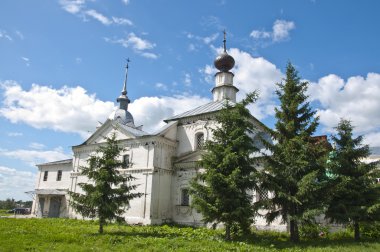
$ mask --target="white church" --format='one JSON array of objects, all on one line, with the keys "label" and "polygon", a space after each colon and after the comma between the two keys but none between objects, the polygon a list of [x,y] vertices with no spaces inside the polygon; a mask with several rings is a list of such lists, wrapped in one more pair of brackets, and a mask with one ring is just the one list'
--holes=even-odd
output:
[{"label": "white church", "polygon": [[[236,102],[236,94],[239,90],[233,84],[234,75],[230,70],[234,67],[235,61],[227,52],[224,39],[224,51],[215,59],[214,64],[218,71],[215,75],[215,86],[212,90],[213,101],[178,115],[165,119],[166,124],[160,131],[151,134],[135,126],[133,117],[128,110],[127,82],[128,66],[126,72],[126,76],[121,94],[117,99],[119,106],[109,117],[84,143],[72,147],[73,155],[72,159],[64,160],[37,165],[38,171],[32,215],[39,217],[53,217],[82,218],[70,206],[67,191],[82,192],[77,183],[89,181],[87,177],[81,175],[80,166],[87,166],[87,160],[99,146],[105,143],[104,137],[116,134],[117,139],[124,150],[121,157],[127,168],[119,170],[125,174],[132,174],[134,181],[138,186],[136,190],[142,193],[142,196],[131,201],[124,216],[127,223],[144,225],[171,222],[195,226],[200,226],[204,225],[201,214],[191,207],[191,197],[188,193],[190,180],[195,176],[197,172],[202,172],[202,168],[198,166],[198,162],[201,158],[203,141],[212,139],[212,128],[216,128],[215,115],[222,109],[227,98],[231,103]],[[268,227],[264,219],[259,218],[254,221],[258,228],[274,228],[280,230],[286,230],[286,225],[279,222],[273,223]],[[256,126],[256,133],[266,133],[265,126],[252,116],[251,120]],[[268,193],[253,193],[251,200],[255,201],[262,197],[268,197]]]}]

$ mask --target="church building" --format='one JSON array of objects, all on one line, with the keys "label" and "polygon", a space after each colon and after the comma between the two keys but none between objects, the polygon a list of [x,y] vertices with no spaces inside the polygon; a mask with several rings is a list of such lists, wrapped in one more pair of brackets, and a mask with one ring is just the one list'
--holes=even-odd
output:
[{"label": "church building", "polygon": [[[198,167],[198,162],[201,158],[203,152],[202,147],[204,141],[212,139],[212,129],[217,127],[215,116],[223,107],[227,99],[232,105],[236,100],[236,95],[239,90],[233,83],[234,74],[230,71],[235,65],[235,59],[227,53],[226,46],[224,38],[224,51],[215,59],[214,64],[218,71],[215,75],[215,85],[212,91],[213,101],[172,117],[165,119],[166,125],[156,133],[149,133],[134,124],[134,118],[128,110],[129,99],[127,95],[127,86],[128,64],[126,70],[126,76],[121,94],[117,99],[119,106],[109,117],[84,143],[72,147],[73,153],[72,159],[64,160],[36,165],[38,169],[38,176],[35,188],[35,198],[33,203],[32,214],[38,217],[55,217],[82,218],[79,214],[75,212],[69,204],[69,197],[66,191],[81,192],[78,183],[87,182],[88,178],[81,175],[81,166],[87,166],[87,160],[97,149],[101,145],[105,143],[105,137],[115,134],[117,139],[124,150],[121,157],[127,168],[119,170],[124,174],[131,174],[135,179],[133,183],[138,185],[136,190],[143,195],[139,198],[132,199],[124,216],[127,222],[133,224],[159,224],[167,222],[173,222],[195,226],[200,226],[204,225],[201,214],[191,207],[191,197],[188,192],[190,181],[198,172],[202,172],[202,167]],[[285,230],[287,226],[276,222],[267,227],[264,219],[259,218],[255,222],[258,227]],[[266,126],[252,116],[251,119],[256,127],[256,133],[266,134]],[[253,193],[251,200],[255,201],[260,197],[268,197],[267,191],[259,193]]]}]

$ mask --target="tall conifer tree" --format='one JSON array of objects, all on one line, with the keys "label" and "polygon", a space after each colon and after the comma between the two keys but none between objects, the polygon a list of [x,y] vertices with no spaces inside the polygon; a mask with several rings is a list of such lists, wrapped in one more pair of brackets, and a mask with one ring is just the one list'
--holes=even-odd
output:
[{"label": "tall conifer tree", "polygon": [[331,137],[337,148],[332,152],[328,161],[328,166],[331,176],[330,201],[326,213],[326,217],[337,223],[350,224],[354,225],[354,234],[355,240],[360,240],[360,222],[380,220],[380,184],[377,184],[376,178],[380,178],[380,171],[375,169],[378,162],[373,162],[365,163],[364,159],[370,155],[369,145],[362,145],[363,136],[353,137],[353,128],[350,121],[342,119],[336,128],[338,134]]},{"label": "tall conifer tree", "polygon": [[295,242],[299,242],[299,226],[302,222],[311,221],[321,205],[319,199],[319,194],[323,187],[318,181],[324,173],[323,162],[323,157],[326,152],[321,143],[312,138],[313,133],[315,132],[318,125],[318,120],[307,99],[306,91],[309,83],[301,81],[296,70],[291,63],[288,63],[286,71],[286,77],[283,83],[279,83],[277,92],[280,102],[280,107],[275,109],[277,121],[275,127],[271,132],[274,143],[265,142],[271,153],[265,157],[265,166],[260,175],[262,189],[270,191],[273,196],[254,204],[259,208],[265,207],[268,211],[265,216],[269,224],[277,218],[280,218],[289,225],[290,237],[291,241]]},{"label": "tall conifer tree", "polygon": [[205,149],[200,165],[203,169],[193,181],[190,192],[193,196],[192,205],[202,213],[205,222],[210,223],[223,223],[225,227],[225,235],[226,239],[231,239],[231,229],[234,225],[240,227],[243,231],[247,231],[251,225],[253,216],[252,197],[249,191],[255,186],[255,174],[256,172],[252,155],[257,149],[250,134],[254,132],[254,126],[252,122],[252,118],[246,106],[256,100],[256,93],[251,93],[241,102],[233,106],[228,101],[216,118],[218,125],[216,129],[213,129],[213,140],[206,141],[204,149]]},{"label": "tall conifer tree", "polygon": [[94,155],[91,155],[88,161],[88,166],[81,167],[81,175],[88,177],[90,183],[78,183],[79,187],[86,193],[82,194],[75,192],[68,192],[71,197],[70,204],[73,208],[83,216],[91,218],[97,217],[99,220],[99,233],[103,233],[103,226],[109,221],[122,219],[121,215],[127,210],[125,208],[133,198],[140,197],[141,193],[132,192],[137,186],[129,183],[134,179],[130,174],[126,175],[120,174],[119,168],[125,168],[125,164],[119,159],[120,154],[122,150],[118,145],[115,134],[110,137],[106,137],[106,145],[99,147]]}]

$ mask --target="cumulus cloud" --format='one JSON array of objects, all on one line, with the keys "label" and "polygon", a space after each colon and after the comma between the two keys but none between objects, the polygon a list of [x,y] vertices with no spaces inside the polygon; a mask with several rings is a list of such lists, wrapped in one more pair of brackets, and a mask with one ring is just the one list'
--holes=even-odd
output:
[{"label": "cumulus cloud", "polygon": [[58,147],[52,150],[41,151],[43,150],[28,150],[24,149],[12,150],[3,150],[5,149],[0,150],[0,155],[3,156],[23,161],[31,166],[35,166],[36,164],[50,162],[58,160],[62,160],[67,159],[71,157],[70,155],[65,154],[62,147]]},{"label": "cumulus cloud", "polygon": [[166,96],[162,97],[142,97],[136,100],[130,104],[130,110],[135,120],[136,125],[144,125],[144,130],[150,132],[155,132],[166,124],[162,121],[174,115],[182,113],[186,111],[194,108],[201,104],[204,104],[211,101],[209,100],[211,99],[195,95],[191,96],[180,95],[178,96],[170,97]]},{"label": "cumulus cloud", "polygon": [[272,40],[272,42],[278,42],[286,40],[290,38],[290,31],[294,29],[295,29],[295,23],[292,21],[280,20],[276,20],[273,25],[272,27],[272,31],[258,30],[253,30],[250,34],[251,37],[257,40],[268,39]]},{"label": "cumulus cloud", "polygon": [[158,57],[155,53],[148,52],[145,50],[150,50],[154,48],[156,44],[137,36],[135,33],[132,32],[128,34],[126,38],[115,39],[105,38],[104,38],[106,42],[119,44],[126,48],[131,48],[136,52],[143,56],[144,57],[155,59]]},{"label": "cumulus cloud", "polygon": [[[0,109],[0,115],[8,119],[13,123],[24,123],[36,128],[44,128],[56,130],[64,132],[71,132],[78,133],[84,138],[89,137],[89,132],[94,130],[99,121],[105,121],[114,109],[114,103],[110,102],[104,102],[97,99],[95,95],[90,95],[81,87],[64,87],[59,89],[33,84],[30,90],[23,90],[21,86],[15,82],[11,81],[7,81],[0,85],[4,91],[4,98],[3,105]],[[203,104],[211,101],[207,98],[196,96],[182,95],[171,97],[142,97],[134,101],[130,104],[129,109],[133,116],[137,125],[143,124],[145,128],[148,132],[157,130],[164,125],[163,120],[174,115],[194,108],[199,104]],[[39,162],[47,162],[55,160],[68,158],[61,149],[55,149],[53,152],[49,151],[24,150],[12,151],[3,150],[0,155],[17,158],[24,160],[29,163],[34,163],[33,157],[38,158]],[[157,84],[156,87],[161,88],[166,88],[165,84]]]},{"label": "cumulus cloud", "polygon": [[24,193],[27,191],[33,191],[36,179],[36,174],[28,171],[22,171],[7,167],[3,166],[0,166],[0,191],[1,199],[3,200],[7,198],[13,198],[17,200],[23,199],[24,200],[32,200]]},{"label": "cumulus cloud", "polygon": [[349,77],[346,81],[337,75],[331,74],[319,79],[318,82],[310,83],[309,92],[311,100],[317,101],[320,105],[318,111],[320,118],[320,122],[325,126],[325,130],[331,132],[338,123],[341,118],[349,119],[355,127],[356,132],[363,134],[371,132],[372,137],[367,141],[376,142],[380,147],[380,134],[375,132],[380,130],[380,112],[378,108],[380,107],[380,74],[374,73],[368,73],[366,77],[358,76]]},{"label": "cumulus cloud", "polygon": [[[237,95],[237,100],[241,100],[247,93],[258,90],[260,95],[259,100],[249,108],[252,114],[259,119],[263,119],[274,114],[274,108],[276,105],[276,99],[275,92],[276,86],[275,84],[280,82],[284,74],[272,63],[261,57],[254,58],[248,53],[236,48],[231,48],[228,53],[234,57],[236,63],[233,71],[235,76],[234,79],[234,85],[240,90]],[[205,80],[209,82],[214,82],[215,67],[207,64],[202,71],[205,75]],[[216,53],[218,54],[222,52],[222,48],[217,48]]]},{"label": "cumulus cloud", "polygon": [[33,84],[30,90],[25,90],[17,83],[13,81],[4,81],[0,86],[3,91],[4,100],[0,110],[0,115],[8,119],[13,123],[25,123],[36,128],[46,128],[66,132],[72,132],[77,133],[84,137],[88,136],[88,131],[93,131],[98,121],[102,121],[106,119],[114,108],[113,102],[104,102],[96,98],[95,94],[87,94],[86,90],[81,87],[69,87],[65,86],[59,89],[55,89],[51,87],[43,86],[37,84]]}]

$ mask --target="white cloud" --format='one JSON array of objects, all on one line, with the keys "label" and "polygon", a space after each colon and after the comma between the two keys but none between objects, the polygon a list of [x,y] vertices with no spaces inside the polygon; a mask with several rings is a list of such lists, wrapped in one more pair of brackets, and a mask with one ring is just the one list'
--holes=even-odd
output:
[{"label": "white cloud", "polygon": [[[84,89],[80,87],[71,88],[65,87],[59,89],[33,84],[31,90],[23,90],[20,85],[12,81],[7,81],[1,85],[4,91],[4,98],[3,105],[0,109],[0,114],[14,123],[22,122],[36,128],[47,128],[65,132],[74,132],[79,134],[83,137],[88,137],[88,130],[94,130],[99,121],[105,121],[113,110],[115,105],[111,102],[104,102],[96,99],[95,95],[88,95]],[[197,105],[207,103],[210,99],[198,96],[182,95],[183,96],[165,97],[142,97],[132,102],[129,107],[137,125],[143,124],[145,130],[149,131],[156,130],[164,125],[163,120],[176,114],[192,109]],[[37,162],[46,162],[68,158],[61,149],[56,149],[51,152],[47,151],[25,150],[12,151],[2,150],[1,154],[9,157],[18,158],[30,163],[36,163],[35,159],[40,160]]]},{"label": "white cloud", "polygon": [[203,37],[202,39],[205,44],[209,44],[217,39],[219,35],[219,33],[215,33],[209,36]]},{"label": "white cloud", "polygon": [[374,73],[368,73],[366,77],[358,76],[354,76],[347,79],[347,81],[336,75],[331,74],[319,79],[317,83],[310,83],[308,92],[311,100],[319,101],[320,105],[318,112],[320,118],[320,122],[325,126],[325,130],[331,132],[338,123],[341,118],[349,119],[355,127],[355,131],[360,134],[365,134],[369,133],[374,137],[367,140],[380,146],[380,138],[378,132],[380,129],[380,74]]},{"label": "white cloud", "polygon": [[26,57],[21,57],[21,59],[25,62],[26,66],[28,66],[29,68],[30,64],[30,59]]},{"label": "white cloud", "polygon": [[184,82],[185,86],[191,86],[192,82],[191,79],[191,75],[189,73],[185,73],[184,78]]},{"label": "white cloud", "polygon": [[10,137],[16,137],[23,136],[23,133],[19,132],[8,132],[8,134],[6,134]]},{"label": "white cloud", "polygon": [[271,39],[273,43],[274,42],[278,42],[286,40],[290,38],[290,31],[294,29],[295,29],[295,23],[292,21],[280,20],[276,20],[273,25],[272,27],[272,31],[258,30],[253,30],[250,34],[251,37],[257,40],[266,39]]},{"label": "white cloud", "polygon": [[191,51],[195,51],[198,49],[196,48],[202,47],[202,44],[208,45],[214,41],[219,37],[219,33],[215,33],[208,36],[201,36],[195,35],[189,32],[184,32],[187,38],[202,43],[190,43],[188,47],[188,50]]},{"label": "white cloud", "polygon": [[146,58],[155,59],[159,58],[158,57],[158,55],[150,52],[141,52],[140,55]]},{"label": "white cloud", "polygon": [[129,25],[129,26],[133,25],[133,22],[131,20],[123,18],[113,17],[112,16],[112,20],[115,24],[122,25]]},{"label": "white cloud", "polygon": [[380,145],[380,130],[376,131],[378,132],[370,132],[365,134],[364,136],[363,143],[366,144],[367,144],[372,147],[379,147]]},{"label": "white cloud", "polygon": [[197,50],[196,47],[193,43],[190,43],[188,47],[188,50],[191,51],[196,51]]},{"label": "white cloud", "polygon": [[210,102],[209,98],[202,97],[195,95],[191,96],[179,95],[181,96],[167,97],[142,97],[136,100],[130,104],[130,110],[135,120],[135,125],[144,125],[144,130],[149,132],[153,132],[159,129],[166,124],[162,121],[174,115],[182,113],[186,111],[195,108],[199,104],[204,104]]},{"label": "white cloud", "polygon": [[45,148],[45,145],[40,143],[34,142],[30,143],[29,146],[30,148],[40,150]]},{"label": "white cloud", "polygon": [[24,193],[27,191],[31,191],[34,189],[36,178],[36,174],[26,171],[20,171],[13,168],[6,167],[4,166],[0,166],[0,199],[13,198],[16,200],[32,200]]},{"label": "white cloud", "polygon": [[12,37],[8,35],[8,33],[6,31],[2,30],[0,30],[0,39],[4,38],[5,39],[10,40],[8,41],[13,41]]},{"label": "white cloud", "polygon": [[59,89],[55,89],[51,87],[43,86],[37,84],[33,84],[30,90],[23,90],[19,84],[13,81],[4,81],[0,86],[3,91],[4,100],[0,111],[0,115],[8,119],[13,123],[24,123],[36,128],[46,128],[66,132],[72,132],[77,133],[84,137],[88,136],[88,131],[93,131],[96,126],[98,121],[103,121],[108,117],[114,108],[113,102],[104,102],[96,98],[95,94],[87,94],[85,89],[81,87],[69,87],[65,86]]},{"label": "white cloud", "polygon": [[133,25],[132,21],[128,19],[124,18],[115,17],[113,16],[110,18],[106,16],[98,11],[94,9],[89,9],[85,8],[85,6],[86,0],[60,0],[59,2],[62,8],[66,11],[72,14],[74,14],[80,17],[85,21],[87,16],[92,18],[100,22],[105,25],[117,24],[118,25]]},{"label": "white cloud", "polygon": [[129,34],[126,40],[125,41],[124,39],[123,46],[127,47],[132,46],[132,48],[142,51],[143,50],[152,49],[156,46],[155,44],[136,36],[134,33],[129,33]]},{"label": "white cloud", "polygon": [[20,31],[16,30],[15,33],[21,40],[24,40],[24,36]]},{"label": "white cloud", "polygon": [[130,0],[122,0],[122,2],[126,5],[128,5],[130,2]]},{"label": "white cloud", "polygon": [[294,22],[290,21],[280,20],[276,20],[273,26],[273,40],[276,41],[280,41],[288,39],[290,37],[289,32],[291,30],[295,29],[295,25]]},{"label": "white cloud", "polygon": [[206,83],[213,84],[214,82],[214,77],[217,72],[217,69],[214,67],[210,65],[206,65],[203,69],[199,69],[199,72],[204,75],[204,80]]},{"label": "white cloud", "polygon": [[108,18],[102,14],[96,11],[96,10],[91,9],[86,11],[85,10],[85,14],[91,17],[105,25],[109,25],[112,24],[112,21]]},{"label": "white cloud", "polygon": [[256,39],[262,39],[271,38],[272,34],[270,32],[264,31],[255,30],[251,32],[250,36]]},{"label": "white cloud", "polygon": [[157,89],[161,89],[166,91],[167,89],[167,85],[166,85],[162,83],[156,83],[155,86]]},{"label": "white cloud", "polygon": [[35,166],[36,164],[50,162],[54,161],[67,159],[71,157],[70,155],[65,154],[62,147],[57,147],[56,149],[43,151],[41,150],[27,150],[23,149],[13,150],[0,150],[0,155],[3,156],[23,161],[31,166]]},{"label": "white cloud", "polygon": [[146,50],[150,50],[154,48],[156,44],[142,38],[138,37],[135,33],[132,32],[128,34],[126,38],[118,39],[116,39],[104,38],[106,42],[119,44],[126,48],[131,48],[136,52],[143,56],[143,57],[155,59],[158,57],[156,54],[150,52],[146,52]]},{"label": "white cloud", "polygon": [[62,8],[66,11],[72,14],[76,14],[80,12],[84,6],[85,2],[85,0],[60,0],[59,2]]}]

